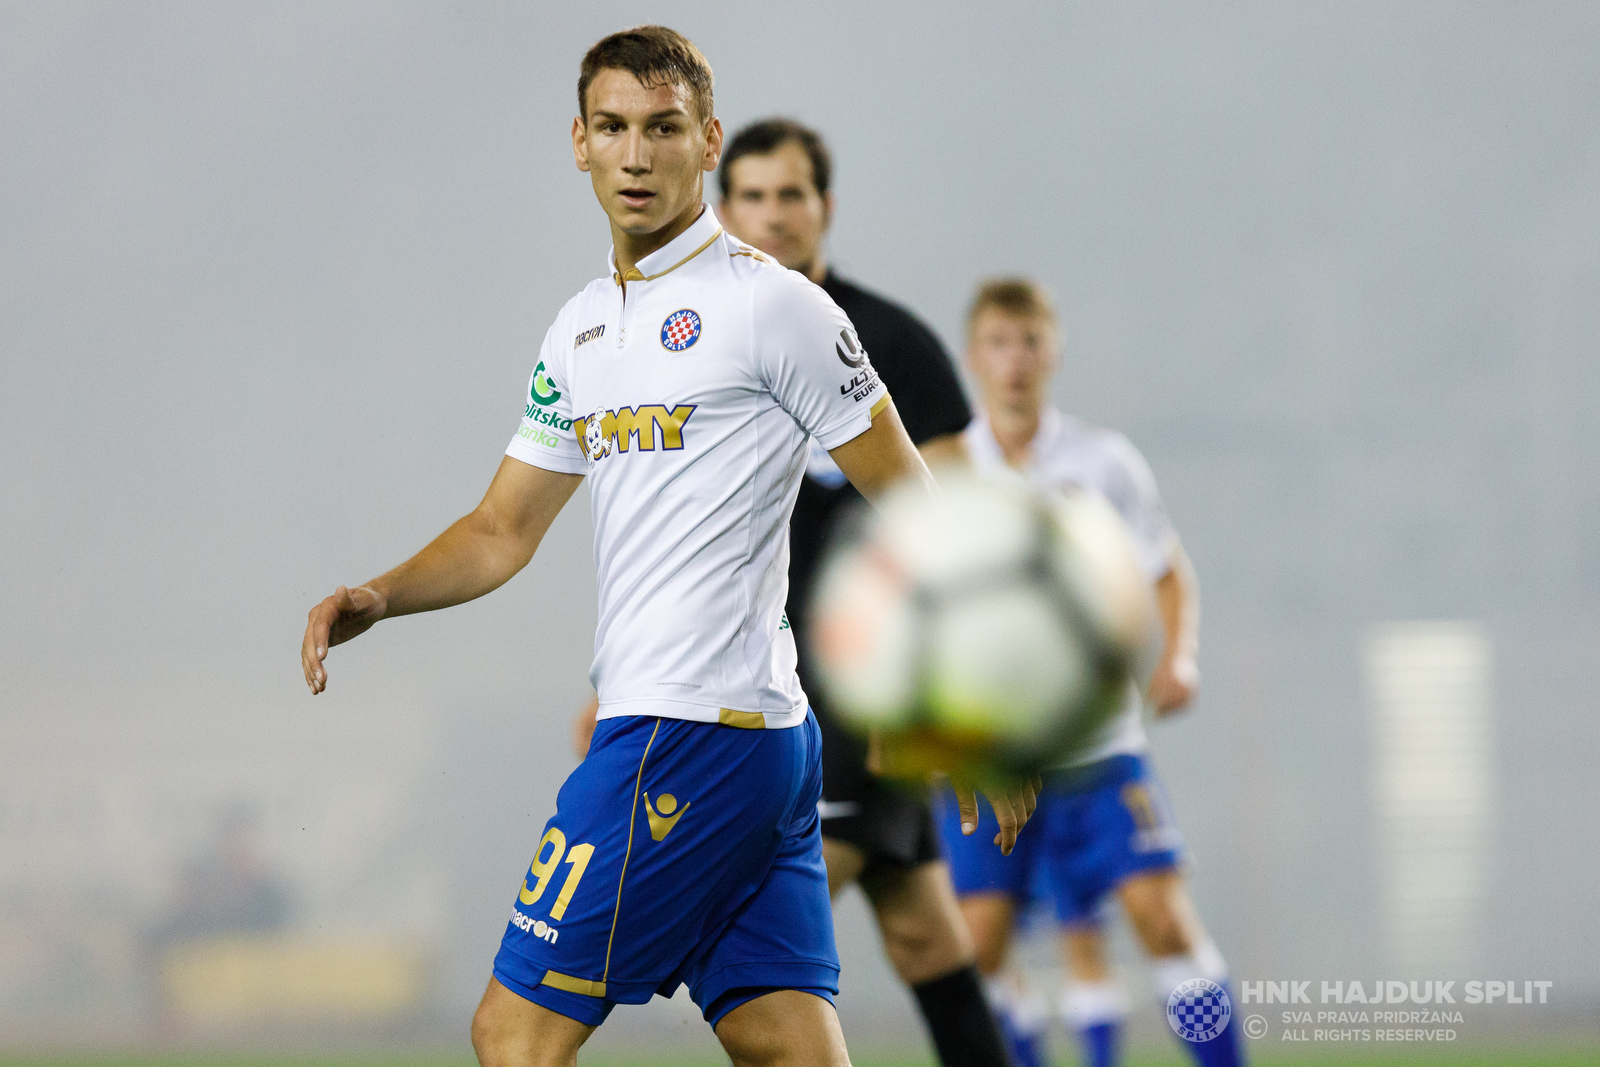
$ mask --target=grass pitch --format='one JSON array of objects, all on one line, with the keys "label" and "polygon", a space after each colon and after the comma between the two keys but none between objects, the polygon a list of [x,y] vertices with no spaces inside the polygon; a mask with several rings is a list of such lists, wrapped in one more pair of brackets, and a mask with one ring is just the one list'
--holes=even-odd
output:
[{"label": "grass pitch", "polygon": [[[1591,1067],[1600,1061],[1600,1043],[1462,1047],[1443,1046],[1375,1049],[1364,1047],[1289,1051],[1261,1043],[1247,1047],[1248,1061],[1261,1067],[1398,1067],[1402,1065],[1431,1065],[1457,1067]],[[373,1053],[329,1054],[319,1056],[189,1052],[177,1053],[12,1053],[0,1053],[0,1067],[475,1067],[471,1055],[401,1053],[387,1056]],[[703,1057],[652,1058],[644,1054],[579,1055],[581,1067],[725,1067],[726,1061]],[[1191,1062],[1176,1048],[1132,1048],[1124,1060],[1126,1067],[1184,1067]],[[867,1055],[852,1056],[855,1067],[936,1067],[926,1055]],[[1076,1067],[1074,1058],[1057,1058],[1058,1067]]]}]

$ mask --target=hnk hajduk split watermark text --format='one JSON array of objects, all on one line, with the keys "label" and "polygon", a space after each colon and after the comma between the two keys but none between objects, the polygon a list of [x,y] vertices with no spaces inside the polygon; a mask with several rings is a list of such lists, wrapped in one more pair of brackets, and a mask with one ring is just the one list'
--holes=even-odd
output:
[{"label": "hnk hajduk split watermark text", "polygon": [[[1291,1042],[1455,1042],[1460,1034],[1454,1027],[1466,1022],[1459,1005],[1542,1005],[1552,1003],[1553,980],[1474,980],[1432,980],[1320,981],[1316,980],[1254,981],[1242,980],[1238,983],[1239,1005],[1287,1005],[1289,1010],[1280,1010],[1281,1040]],[[1267,1036],[1273,1028],[1264,1014],[1248,1014],[1241,1025],[1246,1036],[1256,1040]],[[1309,1005],[1338,1006],[1330,1010],[1296,1010],[1292,1005]]]},{"label": "hnk hajduk split watermark text", "polygon": [[[1365,983],[1359,980],[1345,981],[1288,980],[1284,981],[1239,981],[1240,1004],[1436,1004],[1547,1004],[1554,982],[1549,980],[1475,980],[1423,981],[1377,980]],[[1319,1000],[1313,1001],[1313,983],[1318,985]]]}]

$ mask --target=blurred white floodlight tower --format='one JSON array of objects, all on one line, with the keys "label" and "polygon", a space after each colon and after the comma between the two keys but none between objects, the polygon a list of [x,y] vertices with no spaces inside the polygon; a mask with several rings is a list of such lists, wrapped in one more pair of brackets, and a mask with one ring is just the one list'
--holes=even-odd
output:
[{"label": "blurred white floodlight tower", "polygon": [[1374,715],[1374,789],[1383,872],[1383,900],[1388,956],[1401,975],[1455,974],[1476,963],[1485,918],[1491,805],[1494,789],[1491,755],[1490,686],[1491,645],[1480,624],[1462,621],[1416,621],[1377,624],[1368,633],[1365,662]]}]

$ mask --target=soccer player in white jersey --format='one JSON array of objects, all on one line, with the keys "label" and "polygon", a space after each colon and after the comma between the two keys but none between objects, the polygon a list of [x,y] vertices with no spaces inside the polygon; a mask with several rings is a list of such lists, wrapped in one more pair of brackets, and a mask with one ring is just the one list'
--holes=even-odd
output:
[{"label": "soccer player in white jersey", "polygon": [[[387,617],[447,607],[493,591],[528,563],[549,525],[585,476],[590,484],[600,605],[591,678],[600,696],[600,721],[587,757],[565,782],[523,881],[471,1033],[484,1067],[575,1064],[577,1050],[617,1003],[642,1003],[686,984],[734,1064],[848,1064],[833,1002],[838,968],[816,808],[821,782],[818,729],[795,674],[795,644],[785,616],[788,520],[812,437],[870,501],[904,479],[932,483],[847,318],[817,286],[727,235],[702,200],[704,174],[716,169],[722,144],[709,64],[689,41],[667,27],[645,26],[607,36],[583,57],[572,148],[610,222],[613,246],[606,273],[564,306],[546,335],[522,405],[523,420],[482,502],[409,561],[360,587],[339,589],[309,612],[301,665],[313,694],[327,686],[326,651]],[[989,798],[1002,819],[997,841],[1008,852],[1033,805],[1031,789]]]},{"label": "soccer player in white jersey", "polygon": [[[1122,711],[1080,757],[1046,775],[1033,821],[1010,856],[988,856],[971,849],[954,804],[940,815],[940,829],[955,884],[1014,1059],[1024,1067],[1048,1062],[1042,1046],[1047,1009],[1010,981],[1003,967],[1018,914],[1036,895],[1050,898],[1062,928],[1061,944],[1069,979],[1060,1007],[1063,1019],[1081,1038],[1085,1063],[1100,1067],[1116,1062],[1119,1029],[1128,1008],[1108,966],[1100,915],[1107,898],[1116,896],[1153,965],[1160,999],[1187,1050],[1204,1066],[1240,1063],[1236,1026],[1217,1026],[1227,986],[1226,968],[1189,902],[1181,871],[1182,845],[1162,788],[1148,764],[1139,692],[1133,685]],[[1064,416],[1047,399],[1060,347],[1056,316],[1043,289],[1026,279],[998,279],[981,286],[969,313],[967,362],[981,394],[979,415],[965,433],[970,456],[981,474],[1019,479],[1056,492],[1100,492],[1125,519],[1156,593],[1166,641],[1145,694],[1158,716],[1172,714],[1189,703],[1197,687],[1198,595],[1192,568],[1160,501],[1151,470],[1126,436]]]}]

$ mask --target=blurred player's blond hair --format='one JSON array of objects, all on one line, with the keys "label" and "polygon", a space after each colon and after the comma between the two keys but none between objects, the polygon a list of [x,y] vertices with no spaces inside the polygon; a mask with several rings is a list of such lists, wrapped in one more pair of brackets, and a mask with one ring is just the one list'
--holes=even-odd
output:
[{"label": "blurred player's blond hair", "polygon": [[1053,300],[1047,290],[1035,280],[1021,276],[1003,276],[983,280],[967,312],[966,323],[969,337],[982,312],[992,309],[1021,318],[1038,319],[1047,323],[1052,329],[1059,330],[1059,323]]}]

